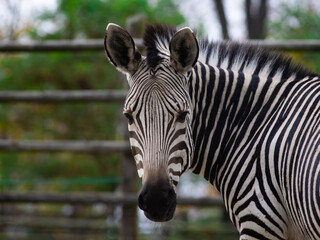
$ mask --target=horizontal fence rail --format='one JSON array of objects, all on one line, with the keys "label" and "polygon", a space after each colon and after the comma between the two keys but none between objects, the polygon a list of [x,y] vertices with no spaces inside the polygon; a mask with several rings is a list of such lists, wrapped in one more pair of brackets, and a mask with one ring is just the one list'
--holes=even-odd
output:
[{"label": "horizontal fence rail", "polygon": [[[0,43],[0,52],[39,52],[62,51],[82,51],[86,50],[93,51],[103,51],[104,48],[103,43],[103,39],[90,39],[86,40],[65,40],[43,41],[17,42],[4,42]],[[320,51],[320,40],[246,40],[242,42],[248,43],[257,44],[263,47],[268,48],[286,51]],[[133,39],[138,47],[142,47],[142,39]]]},{"label": "horizontal fence rail", "polygon": [[[22,193],[2,192],[0,195],[0,202],[31,203],[58,203],[81,204],[91,204],[98,203],[113,204],[117,205],[122,204],[137,204],[137,200],[138,198],[136,194],[128,194],[106,193],[45,193],[33,193],[35,192]],[[200,198],[190,197],[178,197],[176,202],[180,205],[209,206],[222,206],[223,204],[222,198],[218,196],[209,196]]]},{"label": "horizontal fence rail", "polygon": [[[41,41],[17,42],[6,42],[0,43],[0,52],[39,52],[62,51],[84,51],[86,50],[91,51],[104,50],[104,45],[102,37],[101,39],[66,40],[53,40]],[[142,46],[142,39],[133,39],[138,46]]]},{"label": "horizontal fence rail", "polygon": [[59,91],[58,89],[53,91],[0,91],[0,102],[26,102],[49,103],[54,103],[77,102],[86,102],[90,101],[99,102],[123,102],[126,96],[127,91],[123,90],[73,90],[67,91],[63,90]]},{"label": "horizontal fence rail", "polygon": [[258,45],[265,48],[278,50],[283,51],[320,51],[320,40],[248,40],[243,42],[246,43]]},{"label": "horizontal fence rail", "polygon": [[30,184],[34,185],[39,184],[43,185],[44,184],[61,184],[65,185],[78,184],[98,184],[105,185],[110,184],[110,185],[114,184],[118,184],[123,182],[123,179],[114,177],[108,177],[110,178],[105,177],[107,178],[55,178],[47,179],[49,178],[42,179],[44,178],[24,179],[6,179],[0,178],[0,186],[8,186],[24,184]]},{"label": "horizontal fence rail", "polygon": [[[39,238],[36,238],[34,234],[32,238],[17,238],[20,239],[52,239],[44,237],[42,238],[38,235],[42,232],[49,234],[49,231],[53,231],[58,228],[63,231],[68,230],[73,230],[70,238],[61,238],[64,239],[83,239],[83,232],[85,232],[87,237],[91,233],[98,234],[102,234],[108,231],[112,226],[105,224],[105,221],[103,217],[99,218],[91,218],[91,219],[87,217],[83,218],[73,218],[66,216],[65,217],[37,216],[24,215],[16,216],[9,216],[5,215],[0,217],[0,235],[4,228],[6,232],[11,232],[15,235],[19,230],[19,228],[27,228],[33,232],[36,231]],[[96,239],[88,237],[87,239]],[[15,226],[12,228],[7,226]],[[81,231],[78,230],[81,229]]]},{"label": "horizontal fence rail", "polygon": [[50,141],[46,140],[28,141],[3,140],[0,140],[0,151],[20,151],[31,152],[35,151],[40,152],[51,152],[68,151],[82,153],[117,153],[121,152],[123,153],[130,151],[129,141],[80,141],[62,140]]}]

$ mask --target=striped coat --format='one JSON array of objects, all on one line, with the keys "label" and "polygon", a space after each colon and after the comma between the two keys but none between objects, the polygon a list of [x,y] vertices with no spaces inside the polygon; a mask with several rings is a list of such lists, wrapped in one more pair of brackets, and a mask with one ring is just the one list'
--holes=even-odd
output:
[{"label": "striped coat", "polygon": [[278,54],[266,51],[254,46],[229,42],[211,43],[206,40],[198,40],[188,27],[180,30],[160,25],[147,27],[144,38],[147,56],[142,56],[136,48],[130,35],[117,25],[109,24],[106,31],[105,48],[110,62],[119,70],[126,74],[130,88],[124,107],[124,113],[129,121],[130,144],[137,164],[138,174],[142,179],[143,185],[138,200],[139,206],[152,221],[167,221],[173,217],[176,204],[175,188],[182,173],[188,170],[201,175],[220,191],[231,220],[239,231],[240,239],[320,239],[320,126],[320,85],[319,76],[291,63],[290,59]]}]

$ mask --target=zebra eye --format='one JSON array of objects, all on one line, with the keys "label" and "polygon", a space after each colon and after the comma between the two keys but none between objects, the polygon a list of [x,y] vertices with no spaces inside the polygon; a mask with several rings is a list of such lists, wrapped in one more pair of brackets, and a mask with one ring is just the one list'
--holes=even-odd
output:
[{"label": "zebra eye", "polygon": [[179,122],[183,123],[185,120],[188,113],[187,111],[183,111],[185,112],[180,112],[177,117],[177,122]]},{"label": "zebra eye", "polygon": [[132,124],[134,121],[132,114],[127,112],[128,113],[124,113],[124,115],[128,120],[129,124]]}]

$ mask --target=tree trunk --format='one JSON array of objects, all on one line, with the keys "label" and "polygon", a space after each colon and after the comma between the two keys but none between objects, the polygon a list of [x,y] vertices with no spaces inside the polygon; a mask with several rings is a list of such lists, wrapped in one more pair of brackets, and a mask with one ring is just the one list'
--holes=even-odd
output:
[{"label": "tree trunk", "polygon": [[247,24],[248,38],[251,39],[261,39],[264,37],[265,29],[265,21],[267,14],[267,0],[263,0],[259,1],[255,0],[254,1],[250,0],[246,0],[245,3],[246,20]]},{"label": "tree trunk", "polygon": [[228,26],[226,18],[223,4],[222,0],[214,0],[215,5],[217,10],[219,19],[221,26],[221,28],[224,40],[225,39],[229,39]]}]

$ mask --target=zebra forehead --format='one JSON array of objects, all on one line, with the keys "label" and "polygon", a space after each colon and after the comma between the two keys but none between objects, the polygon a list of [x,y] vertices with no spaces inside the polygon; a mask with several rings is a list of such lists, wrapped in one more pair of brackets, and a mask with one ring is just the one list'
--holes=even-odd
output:
[{"label": "zebra forehead", "polygon": [[187,88],[188,88],[186,79],[179,76],[169,70],[167,71],[157,71],[157,69],[151,74],[146,74],[142,77],[138,77],[134,79],[129,91],[128,96],[135,96],[136,99],[138,95],[153,94],[158,94],[162,96],[170,96],[180,98],[184,98],[187,93]]},{"label": "zebra forehead", "polygon": [[157,109],[166,112],[170,110],[171,114],[187,111],[191,108],[190,98],[186,95],[189,93],[180,91],[176,89],[169,88],[167,85],[163,88],[155,87],[150,87],[135,89],[131,89],[128,95],[124,105],[124,112],[128,111],[129,112],[140,112],[150,111],[150,109]]},{"label": "zebra forehead", "polygon": [[143,109],[148,108],[148,110],[158,110],[163,109],[170,110],[176,112],[185,111],[190,108],[188,101],[188,99],[177,92],[175,92],[167,87],[163,88],[154,87],[156,88],[150,88],[143,91],[139,93],[135,92],[133,96],[128,99],[125,104],[125,109]]}]

